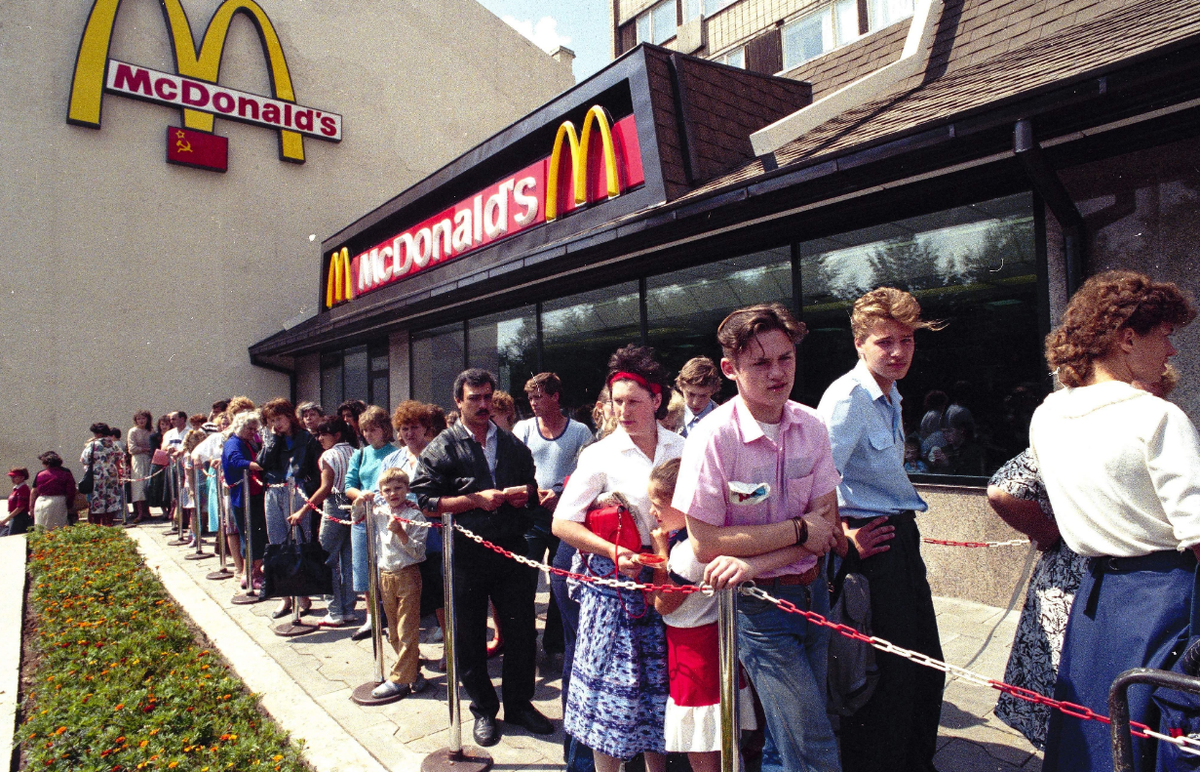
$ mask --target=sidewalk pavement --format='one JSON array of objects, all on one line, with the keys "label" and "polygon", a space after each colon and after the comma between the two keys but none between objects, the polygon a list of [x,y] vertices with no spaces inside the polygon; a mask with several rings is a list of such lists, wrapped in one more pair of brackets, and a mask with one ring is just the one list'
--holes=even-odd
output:
[{"label": "sidewalk pavement", "polygon": [[[430,668],[442,655],[442,644],[421,643],[423,673],[431,684],[424,692],[384,707],[362,707],[349,700],[352,689],[373,679],[372,641],[351,642],[350,629],[324,630],[293,638],[276,637],[270,617],[277,600],[236,607],[228,602],[238,590],[231,581],[208,581],[204,576],[218,567],[216,558],[186,562],[183,557],[195,548],[166,547],[170,535],[161,524],[146,524],[127,531],[181,607],[206,634],[283,728],[306,742],[305,755],[317,770],[385,770],[417,772],[424,756],[447,745],[446,676]],[[1041,755],[1020,735],[992,716],[998,692],[947,678],[936,766],[942,772],[1041,772]],[[1002,678],[1019,612],[951,598],[934,598],[946,660],[993,678]],[[549,770],[562,769],[560,683],[558,675],[539,672],[534,704],[559,727],[554,736],[538,737],[500,721],[502,741],[488,750],[501,770]],[[464,743],[470,745],[473,721],[465,692],[461,691]],[[539,619],[543,619],[547,595],[544,575],[538,591]],[[491,662],[492,679],[499,685],[500,657]],[[394,654],[385,640],[386,664],[389,668]]]},{"label": "sidewalk pavement", "polygon": [[0,565],[3,569],[0,573],[0,765],[7,765],[12,756],[20,675],[22,619],[25,586],[26,540],[24,534],[0,538]]}]

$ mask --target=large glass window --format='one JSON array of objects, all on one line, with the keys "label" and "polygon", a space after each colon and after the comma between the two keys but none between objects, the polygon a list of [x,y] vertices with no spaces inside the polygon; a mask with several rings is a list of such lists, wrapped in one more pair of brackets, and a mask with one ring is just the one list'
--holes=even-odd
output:
[{"label": "large glass window", "polygon": [[414,399],[440,405],[447,410],[455,409],[453,397],[453,381],[464,368],[464,328],[460,322],[414,334],[411,341],[411,362],[412,394]]},{"label": "large glass window", "polygon": [[807,15],[785,25],[782,32],[783,69],[787,70],[817,57],[834,47],[833,16],[829,5],[817,11]]},{"label": "large glass window", "polygon": [[321,359],[321,403],[331,410],[344,400],[357,399],[386,408],[390,407],[389,382],[389,359],[388,344],[382,341],[351,347],[343,350],[323,353]]},{"label": "large glass window", "polygon": [[467,337],[469,366],[487,369],[497,375],[499,389],[510,392],[520,405],[525,382],[537,372],[537,332],[536,307],[532,305],[476,319],[469,321]]},{"label": "large glass window", "polygon": [[870,29],[873,31],[890,25],[913,14],[913,0],[868,0],[868,14],[870,21]]},{"label": "large glass window", "polygon": [[[413,397],[452,408],[451,382],[466,363],[497,372],[501,386],[520,399],[524,381],[539,369],[557,372],[564,381],[563,407],[589,409],[604,381],[609,356],[620,346],[644,341],[655,347],[662,362],[674,373],[690,358],[704,354],[717,362],[721,355],[715,339],[718,323],[733,309],[774,300],[799,311],[810,332],[799,350],[795,399],[814,407],[830,383],[855,366],[857,355],[849,325],[854,300],[878,286],[893,286],[915,294],[926,318],[945,322],[941,331],[918,331],[916,355],[907,377],[900,381],[906,431],[913,439],[911,466],[916,474],[967,476],[979,481],[1028,445],[1028,419],[1043,395],[1047,380],[1040,347],[1046,311],[1039,287],[1032,195],[1026,193],[786,245],[542,302],[540,366],[537,307],[529,306],[412,334]],[[732,384],[726,384],[721,400],[734,396]],[[337,389],[344,369],[338,359]],[[323,388],[329,372],[323,359]]]},{"label": "large glass window", "polygon": [[557,372],[563,382],[563,406],[571,409],[590,405],[604,384],[608,359],[616,349],[628,343],[641,343],[639,286],[637,282],[629,282],[605,288],[577,294],[543,303],[542,319],[543,337],[543,370]]},{"label": "large glass window", "polygon": [[986,475],[1028,446],[1028,420],[1045,387],[1044,363],[1040,355],[1041,332],[1032,200],[1027,193],[801,243],[800,263],[803,317],[811,332],[801,348],[804,374],[800,400],[814,406],[829,383],[855,365],[857,358],[849,325],[851,305],[862,293],[883,285],[911,291],[921,303],[924,318],[944,321],[944,330],[918,333],[916,354],[908,376],[897,384],[903,397],[905,428],[917,448],[912,469],[933,474]]},{"label": "large glass window", "polygon": [[636,20],[636,39],[637,43],[649,42],[655,44],[661,44],[677,35],[677,27],[676,4],[675,0],[666,0],[639,15]]},{"label": "large glass window", "polygon": [[[648,342],[655,347],[661,360],[675,373],[694,356],[707,356],[718,363],[722,354],[716,342],[716,331],[720,322],[734,309],[758,303],[778,301],[791,308],[793,295],[790,247],[781,247],[648,278],[646,284],[646,305]],[[734,389],[727,383],[724,396],[733,396]]]}]

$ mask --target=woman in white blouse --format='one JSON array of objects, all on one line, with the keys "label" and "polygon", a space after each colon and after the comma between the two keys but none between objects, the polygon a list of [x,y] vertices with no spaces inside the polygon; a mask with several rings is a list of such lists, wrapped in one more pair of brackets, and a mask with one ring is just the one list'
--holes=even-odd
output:
[{"label": "woman in white blouse", "polygon": [[[597,772],[617,772],[622,761],[643,752],[650,772],[663,772],[665,765],[663,725],[667,695],[666,646],[662,619],[640,592],[605,588],[582,582],[572,589],[580,603],[579,631],[564,717],[565,732],[593,750]],[[619,493],[631,508],[644,552],[650,552],[650,533],[656,525],[648,498],[649,475],[654,466],[681,455],[684,438],[660,427],[657,420],[665,415],[670,384],[668,371],[653,358],[653,349],[631,345],[618,350],[610,360],[607,382],[618,426],[609,436],[583,450],[555,511],[553,534],[580,550],[573,563],[573,571],[601,576],[619,574],[636,579],[649,579],[652,573],[642,566],[634,550],[617,546],[586,528],[586,512],[609,494]]]},{"label": "woman in white blouse", "polygon": [[[1200,541],[1200,436],[1179,407],[1130,384],[1158,382],[1175,350],[1168,336],[1197,315],[1192,303],[1174,284],[1157,282],[1132,271],[1112,271],[1090,278],[1071,300],[1060,326],[1047,338],[1046,355],[1064,388],[1047,398],[1035,413],[1030,426],[1031,444],[1065,543],[1089,562],[1071,611],[1053,697],[1079,703],[1106,715],[1108,690],[1118,673],[1133,667],[1169,668],[1186,636]],[[1079,719],[1055,711],[1050,717],[1043,768],[1044,772],[1106,770],[1113,768],[1109,726]],[[1130,691],[1130,713],[1132,720],[1157,724],[1146,688]],[[1135,740],[1135,770],[1154,770],[1156,743]]]}]

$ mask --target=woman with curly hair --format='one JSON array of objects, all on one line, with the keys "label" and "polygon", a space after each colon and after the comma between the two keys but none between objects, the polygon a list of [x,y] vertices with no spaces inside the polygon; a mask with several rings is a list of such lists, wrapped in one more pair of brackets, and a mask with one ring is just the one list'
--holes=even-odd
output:
[{"label": "woman with curly hair", "polygon": [[[1184,412],[1170,402],[1132,385],[1134,381],[1150,384],[1161,381],[1174,350],[1169,335],[1195,318],[1194,303],[1175,286],[1130,271],[1111,271],[1090,278],[1071,299],[1060,326],[1047,338],[1046,357],[1064,388],[1048,397],[1034,414],[1030,428],[1031,444],[1064,542],[1089,561],[1068,620],[1054,696],[1106,713],[1108,691],[1117,674],[1134,667],[1169,668],[1177,644],[1186,640],[1200,537],[1200,437]],[[1108,770],[1113,766],[1109,727],[1054,712],[1048,728],[1043,770]],[[1147,688],[1130,690],[1130,716],[1134,721],[1158,723]],[[1155,767],[1156,743],[1134,740],[1135,769],[1147,772]],[[1136,609],[1136,624],[1128,615]]]},{"label": "woman with curly hair", "polygon": [[64,467],[60,455],[53,451],[46,451],[38,457],[44,468],[36,475],[30,497],[30,509],[33,513],[34,524],[36,528],[49,531],[68,525],[68,511],[77,493],[76,482],[71,471]]},{"label": "woman with curly hair", "polygon": [[[593,750],[597,772],[617,772],[622,762],[642,752],[650,772],[665,770],[664,718],[668,691],[665,633],[661,617],[638,591],[617,590],[588,584],[573,587],[580,604],[578,634],[564,712],[564,730],[573,738]],[[648,485],[652,468],[682,454],[684,438],[661,427],[657,421],[666,415],[671,384],[668,371],[654,359],[653,348],[631,345],[618,350],[609,360],[608,386],[617,425],[610,435],[581,451],[577,467],[569,479],[554,514],[553,534],[581,551],[573,560],[572,571],[607,577],[617,572],[633,579],[649,580],[654,573],[639,562],[638,553],[610,542],[584,525],[589,508],[618,497],[628,504],[636,524],[643,553],[652,553],[650,533],[657,525],[650,506]]]}]

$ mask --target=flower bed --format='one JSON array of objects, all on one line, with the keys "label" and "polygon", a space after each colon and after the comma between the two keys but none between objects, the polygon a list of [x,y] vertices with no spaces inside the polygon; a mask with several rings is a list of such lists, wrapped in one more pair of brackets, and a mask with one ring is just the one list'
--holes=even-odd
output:
[{"label": "flower bed", "polygon": [[296,744],[257,708],[257,699],[216,655],[200,645],[177,607],[121,529],[79,526],[29,537],[30,612],[26,618],[26,654],[33,661],[25,669],[24,719],[17,732],[27,770],[57,769],[114,772],[143,769],[216,770],[307,770]]}]

